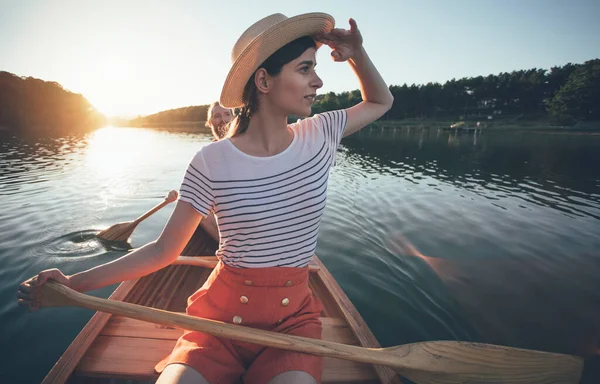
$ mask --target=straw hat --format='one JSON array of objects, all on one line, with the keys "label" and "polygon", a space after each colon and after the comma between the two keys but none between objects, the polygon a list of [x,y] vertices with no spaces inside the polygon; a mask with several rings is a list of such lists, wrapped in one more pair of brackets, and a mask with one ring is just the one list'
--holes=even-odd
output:
[{"label": "straw hat", "polygon": [[[335,22],[332,16],[324,13],[308,13],[288,18],[284,15],[278,13],[266,17],[255,23],[246,30],[237,41],[232,49],[231,58],[232,65],[224,84],[220,98],[220,105],[226,108],[237,108],[243,105],[242,99],[244,88],[250,77],[264,61],[282,47],[298,38],[305,36],[314,36],[320,33],[327,32],[333,29]],[[317,47],[321,46],[317,41]]]}]

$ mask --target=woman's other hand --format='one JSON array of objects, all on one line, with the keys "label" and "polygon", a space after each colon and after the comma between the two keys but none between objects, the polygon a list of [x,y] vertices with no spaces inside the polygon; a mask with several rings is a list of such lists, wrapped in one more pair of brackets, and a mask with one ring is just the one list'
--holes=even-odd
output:
[{"label": "woman's other hand", "polygon": [[69,277],[64,275],[59,269],[49,269],[41,272],[37,275],[21,283],[17,293],[18,305],[20,306],[27,307],[30,312],[33,312],[39,308],[41,295],[40,288],[49,280],[54,280],[70,288],[70,282]]}]

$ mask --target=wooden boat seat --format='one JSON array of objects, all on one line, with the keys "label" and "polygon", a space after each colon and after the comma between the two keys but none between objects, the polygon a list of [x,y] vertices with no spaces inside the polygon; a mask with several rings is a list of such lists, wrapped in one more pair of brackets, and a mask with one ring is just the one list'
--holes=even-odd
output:
[{"label": "wooden boat seat", "polygon": [[[148,381],[153,382],[157,377],[154,371],[154,365],[161,359],[169,354],[182,332],[181,330],[113,315],[81,360],[74,373],[75,377],[94,377],[98,378],[105,377]],[[372,366],[338,359],[326,358],[323,383],[360,383],[379,382]],[[322,317],[324,339],[346,344],[358,345],[358,341],[346,323],[341,318]]]}]

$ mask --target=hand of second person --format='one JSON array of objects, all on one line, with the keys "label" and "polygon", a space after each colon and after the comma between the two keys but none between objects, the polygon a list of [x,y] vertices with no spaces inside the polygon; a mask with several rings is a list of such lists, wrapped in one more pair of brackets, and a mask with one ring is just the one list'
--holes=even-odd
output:
[{"label": "hand of second person", "polygon": [[175,190],[171,190],[165,197],[165,201],[169,202],[170,203],[176,200],[177,200],[178,196],[178,192]]},{"label": "hand of second person", "polygon": [[17,294],[18,304],[19,306],[28,307],[29,311],[33,312],[39,308],[40,300],[40,287],[49,280],[54,280],[70,288],[70,282],[69,277],[65,276],[59,269],[49,269],[41,272],[37,275],[27,280],[20,284]]},{"label": "hand of second person", "polygon": [[363,39],[361,34],[354,19],[349,18],[350,30],[340,29],[342,28],[336,28],[327,33],[320,34],[316,38],[316,40],[329,46],[332,50],[331,54],[334,61],[342,62],[352,58],[362,47]]}]

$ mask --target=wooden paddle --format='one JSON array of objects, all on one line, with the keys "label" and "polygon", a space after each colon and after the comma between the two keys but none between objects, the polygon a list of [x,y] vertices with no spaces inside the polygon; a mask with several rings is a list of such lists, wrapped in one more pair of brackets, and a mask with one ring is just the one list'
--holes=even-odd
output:
[{"label": "wooden paddle", "polygon": [[40,307],[78,306],[154,323],[207,333],[213,335],[282,349],[367,363],[393,367],[403,376],[417,383],[447,384],[452,383],[512,383],[543,384],[558,383],[565,384],[579,382],[584,360],[578,357],[566,355],[477,343],[446,341],[424,342],[385,348],[373,349],[302,337],[282,334],[185,315],[123,302],[98,298],[77,292],[54,281],[49,281],[41,287]]},{"label": "wooden paddle", "polygon": [[104,240],[113,241],[126,241],[131,235],[138,224],[162,208],[177,199],[178,193],[173,190],[166,196],[164,201],[133,221],[118,223],[113,225],[97,234],[97,237]]}]

